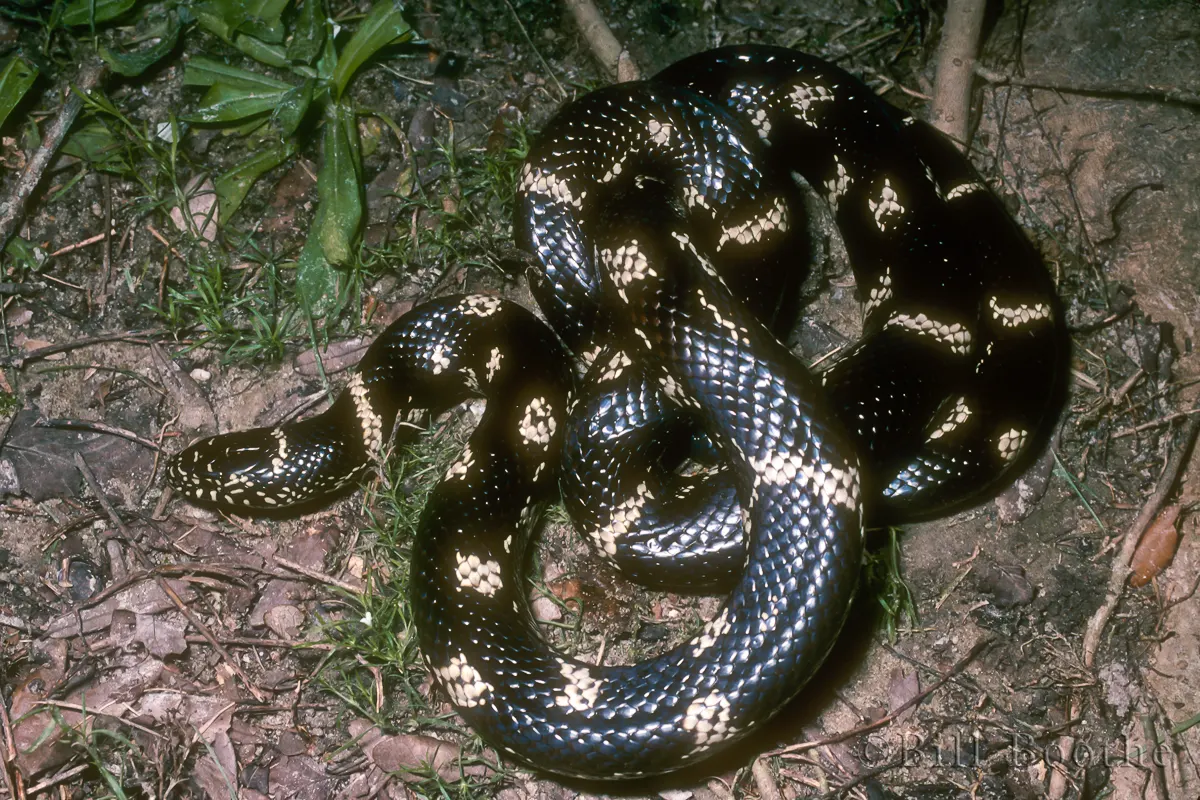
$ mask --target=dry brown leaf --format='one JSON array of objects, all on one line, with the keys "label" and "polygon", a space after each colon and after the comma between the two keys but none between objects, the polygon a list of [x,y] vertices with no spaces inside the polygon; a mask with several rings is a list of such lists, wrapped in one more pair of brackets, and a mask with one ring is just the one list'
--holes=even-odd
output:
[{"label": "dry brown leaf", "polygon": [[490,771],[484,764],[474,764],[466,766],[461,765],[461,747],[432,737],[413,734],[403,734],[391,736],[381,736],[362,748],[370,760],[384,772],[397,773],[405,780],[419,780],[418,776],[405,774],[413,770],[432,769],[444,780],[457,782],[463,775],[484,776]]},{"label": "dry brown leaf", "polygon": [[1181,510],[1181,504],[1174,504],[1164,508],[1147,528],[1138,544],[1130,563],[1131,572],[1130,585],[1136,587],[1143,586],[1155,577],[1171,563],[1177,549],[1179,538],[1176,524]]}]

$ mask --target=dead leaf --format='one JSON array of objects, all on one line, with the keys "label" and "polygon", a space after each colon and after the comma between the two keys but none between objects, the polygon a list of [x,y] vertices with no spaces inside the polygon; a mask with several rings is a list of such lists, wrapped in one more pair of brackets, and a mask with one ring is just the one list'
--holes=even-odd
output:
[{"label": "dead leaf", "polygon": [[[891,672],[888,691],[889,703],[889,712],[893,713],[920,693],[920,687],[919,676],[915,670],[908,671],[896,666]],[[897,717],[898,724],[904,724],[912,717],[916,710],[915,705],[902,713]]]},{"label": "dead leaf", "polygon": [[404,781],[417,781],[421,778],[408,772],[431,769],[446,781],[458,781],[465,775],[481,777],[491,771],[483,764],[463,765],[461,747],[432,737],[413,734],[401,734],[392,736],[382,736],[363,748],[369,759],[384,772],[399,774]]},{"label": "dead leaf", "polygon": [[[372,341],[362,337],[332,342],[321,353],[321,364],[327,374],[335,374],[355,367]],[[317,360],[314,351],[310,349],[298,354],[295,360],[296,373],[306,377],[314,377],[318,375]]]},{"label": "dead leaf", "polygon": [[[52,639],[62,639],[89,634],[106,629],[112,624],[114,614],[118,611],[126,611],[141,615],[152,615],[177,608],[173,602],[154,580],[147,579],[120,590],[95,606],[81,609],[71,609],[49,623],[45,631],[45,636]],[[174,580],[167,580],[168,585],[175,591],[185,604],[194,598],[194,593],[185,583]]]},{"label": "dead leaf", "polygon": [[1130,586],[1139,587],[1145,585],[1170,564],[1175,554],[1179,538],[1176,524],[1182,507],[1179,503],[1165,507],[1147,528],[1138,544],[1130,563],[1131,573]]},{"label": "dead leaf", "polygon": [[269,629],[282,639],[289,641],[294,641],[300,638],[300,630],[305,618],[303,611],[294,605],[288,604],[281,604],[268,609],[264,614],[264,622]]}]

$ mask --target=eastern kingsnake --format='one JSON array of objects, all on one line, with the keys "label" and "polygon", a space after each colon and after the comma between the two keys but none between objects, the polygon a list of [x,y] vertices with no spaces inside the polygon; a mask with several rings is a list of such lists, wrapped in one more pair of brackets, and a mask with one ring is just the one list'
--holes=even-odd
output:
[{"label": "eastern kingsnake", "polygon": [[[790,50],[746,45],[714,50],[681,61],[649,81],[600,89],[563,108],[538,139],[521,172],[516,228],[519,243],[537,259],[533,290],[552,329],[512,302],[481,295],[451,296],[416,308],[381,334],[332,408],[310,420],[200,440],[171,461],[167,478],[189,498],[235,509],[273,509],[319,498],[352,482],[386,445],[398,416],[446,408],[474,394],[488,398],[484,418],[428,500],[413,546],[412,601],[422,651],[431,671],[464,718],[494,746],[541,769],[568,775],[613,778],[667,772],[715,751],[771,716],[803,686],[835,640],[855,589],[862,551],[863,517],[875,524],[932,516],[985,497],[1013,477],[1052,425],[1067,354],[1054,287],[1033,248],[959,153],[930,128],[881,101],[864,84],[830,64]],[[557,492],[560,476],[567,503],[600,552],[637,575],[673,585],[733,584],[724,609],[689,641],[657,658],[630,666],[596,667],[550,651],[528,611],[522,566],[535,508]],[[843,235],[865,306],[864,337],[815,381],[776,337],[778,302],[793,287],[804,229],[799,177],[826,200]],[[567,350],[591,355],[591,367],[574,396]],[[714,460],[724,465],[687,476],[678,466]]]}]

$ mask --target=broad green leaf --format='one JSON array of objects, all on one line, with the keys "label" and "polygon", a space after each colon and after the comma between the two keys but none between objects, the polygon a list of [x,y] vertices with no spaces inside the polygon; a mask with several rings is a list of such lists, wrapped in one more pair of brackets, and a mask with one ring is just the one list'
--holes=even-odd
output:
[{"label": "broad green leaf", "polygon": [[99,122],[93,122],[72,133],[63,144],[61,152],[85,161],[92,167],[101,171],[117,174],[127,174],[129,170],[121,144],[109,129]]},{"label": "broad green leaf", "polygon": [[235,32],[242,19],[239,7],[235,7],[233,3],[228,0],[211,0],[210,2],[199,4],[191,7],[192,12],[196,17],[198,25],[203,29],[223,40],[230,43]]},{"label": "broad green leaf", "polygon": [[291,156],[294,151],[294,145],[290,141],[279,143],[247,159],[216,178],[214,183],[219,205],[221,222],[225,223],[235,214],[252,185],[264,174],[277,166]]},{"label": "broad green leaf", "polygon": [[291,136],[297,129],[304,118],[312,102],[315,82],[311,78],[286,93],[277,107],[273,118],[285,136]]},{"label": "broad green leaf", "polygon": [[382,48],[396,41],[408,41],[414,37],[414,33],[403,17],[401,3],[397,0],[378,0],[340,54],[332,78],[335,89],[335,98],[340,98],[350,80],[359,67]]},{"label": "broad green leaf", "polygon": [[168,20],[168,29],[162,35],[157,43],[141,50],[125,53],[112,52],[106,45],[100,45],[99,54],[112,68],[115,72],[128,77],[134,77],[139,75],[171,52],[177,43],[182,27],[174,15],[169,15]]},{"label": "broad green leaf", "polygon": [[136,4],[138,0],[73,0],[65,6],[61,20],[63,24],[71,26],[87,26],[104,22],[117,18],[129,10]]},{"label": "broad green leaf", "polygon": [[320,240],[325,257],[334,264],[345,264],[351,260],[353,253],[352,248],[361,222],[363,209],[359,171],[359,151],[353,110],[345,105],[339,103],[330,105],[326,115],[323,144],[323,161],[318,177],[318,190],[322,214]]},{"label": "broad green leaf", "polygon": [[280,68],[284,68],[290,65],[285,49],[277,44],[271,44],[253,36],[240,33],[236,38],[234,44],[242,52],[260,62]]},{"label": "broad green leaf", "polygon": [[287,54],[290,60],[304,64],[311,64],[314,58],[321,52],[326,32],[324,8],[323,0],[304,0],[293,26],[293,35],[287,46]]},{"label": "broad green leaf", "polygon": [[182,117],[189,122],[218,123],[233,122],[274,110],[287,93],[286,89],[266,89],[235,87],[222,83],[218,83],[209,88],[202,100],[202,106],[192,114]]},{"label": "broad green leaf", "polygon": [[314,223],[310,229],[297,263],[296,291],[301,304],[310,318],[321,319],[337,306],[338,298],[338,277],[336,269],[327,261],[321,243],[320,231],[325,214],[323,206],[318,209]]},{"label": "broad green leaf", "polygon": [[246,17],[245,21],[239,26],[239,30],[271,44],[280,44],[284,41],[285,30],[281,16],[290,0],[244,0],[243,6]]},{"label": "broad green leaf", "polygon": [[0,127],[36,80],[39,71],[35,66],[18,55],[13,55],[0,70]]},{"label": "broad green leaf", "polygon": [[187,63],[183,77],[183,84],[187,86],[212,86],[219,83],[238,88],[287,90],[292,88],[291,84],[254,72],[236,67],[203,57],[194,57]]}]

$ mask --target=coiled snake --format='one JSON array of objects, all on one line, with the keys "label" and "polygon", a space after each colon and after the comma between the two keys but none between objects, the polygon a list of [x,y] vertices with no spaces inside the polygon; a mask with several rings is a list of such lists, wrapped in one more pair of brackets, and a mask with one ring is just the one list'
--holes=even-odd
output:
[{"label": "coiled snake", "polygon": [[[412,599],[422,652],[432,673],[463,716],[490,744],[541,769],[566,775],[613,778],[666,772],[715,752],[772,715],[803,686],[833,644],[854,592],[862,553],[862,526],[933,516],[987,496],[1013,477],[1051,426],[1065,370],[1065,339],[1053,285],[1033,248],[957,151],[930,128],[879,100],[860,81],[826,62],[786,49],[745,45],[706,52],[677,63],[650,81],[600,89],[563,108],[542,132],[521,172],[515,233],[540,266],[531,283],[550,328],[517,304],[484,295],[451,296],[416,308],[381,334],[332,408],[311,420],[200,440],[171,461],[167,478],[189,498],[234,509],[272,509],[321,498],[353,481],[387,443],[398,415],[446,408],[474,394],[488,398],[482,421],[428,500],[413,546]],[[642,664],[596,667],[549,649],[528,611],[522,567],[534,511],[561,483],[568,507],[601,553],[636,576],[675,586],[732,585],[723,610],[686,643]],[[865,308],[863,338],[815,379],[776,338],[805,247],[800,178],[826,200],[845,241]],[[574,395],[567,351],[584,354],[591,366]]]}]

